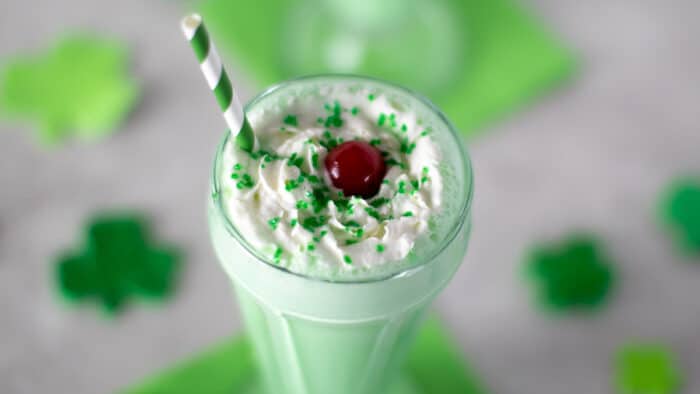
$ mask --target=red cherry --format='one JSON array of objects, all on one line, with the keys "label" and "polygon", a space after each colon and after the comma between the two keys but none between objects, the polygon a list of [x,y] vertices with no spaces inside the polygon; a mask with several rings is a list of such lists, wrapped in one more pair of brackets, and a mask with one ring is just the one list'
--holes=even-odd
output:
[{"label": "red cherry", "polygon": [[345,196],[359,196],[365,198],[369,198],[377,194],[386,173],[386,166],[380,151],[368,143],[360,141],[349,141],[341,144],[332,149],[325,158],[324,164],[333,185],[337,188],[342,190]]}]

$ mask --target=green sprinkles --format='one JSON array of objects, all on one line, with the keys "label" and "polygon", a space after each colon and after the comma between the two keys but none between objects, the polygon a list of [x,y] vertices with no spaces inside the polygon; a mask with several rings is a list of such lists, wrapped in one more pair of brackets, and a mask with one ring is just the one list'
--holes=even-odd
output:
[{"label": "green sprinkles", "polygon": [[289,125],[294,126],[298,126],[298,122],[297,117],[296,115],[289,114],[284,118],[283,123]]},{"label": "green sprinkles", "polygon": [[[323,229],[328,223],[329,217],[321,213],[327,206],[333,195],[333,201],[339,213],[351,215],[354,213],[350,197],[346,198],[341,191],[337,191],[337,195],[327,187],[319,176],[307,173],[302,168],[305,160],[304,153],[294,152],[286,160],[287,167],[299,167],[301,174],[295,179],[285,180],[285,189],[289,191],[299,188],[305,180],[314,189],[305,193],[308,200],[298,200],[295,207],[299,210],[308,210],[299,218],[293,218],[288,222],[291,229],[298,225],[311,233],[313,241],[306,245],[306,250],[310,252],[315,251],[320,240],[329,232]],[[390,127],[400,145],[400,153],[412,154],[417,144],[397,132],[408,133],[407,123],[398,123],[396,113],[379,113],[376,123],[379,127]],[[316,122],[326,128],[339,128],[343,126],[342,112],[348,112],[355,117],[361,111],[357,106],[345,110],[336,99],[335,101],[324,105],[326,116],[317,118]],[[427,176],[430,169],[426,166],[422,168],[421,180],[399,180],[396,185],[396,194],[406,194],[410,190],[412,195],[419,190],[420,186],[431,179]],[[368,202],[369,206],[364,208],[367,215],[379,221],[393,219],[393,215],[383,215],[377,210],[387,204],[391,204],[391,199],[386,197],[377,197]],[[365,232],[361,224],[353,219],[343,223],[349,238],[343,242],[348,246],[360,243]],[[237,181],[236,185],[238,189],[252,188],[255,184],[251,176],[242,171],[244,167],[241,163],[236,163],[231,178]],[[320,139],[314,138],[306,141],[311,144],[315,142],[329,150],[343,142],[342,138],[334,136],[330,130],[325,129]],[[261,168],[265,167],[265,163],[284,158],[262,151],[249,154],[255,159],[262,158]],[[389,152],[381,151],[387,165],[407,168],[403,162],[392,157]],[[321,169],[320,156],[312,147],[309,165],[312,169]],[[299,120],[296,114],[287,114],[282,121],[285,125],[298,127]],[[273,254],[274,262],[279,264],[285,252],[281,246],[277,246]],[[275,217],[267,221],[273,231],[277,229],[281,221],[281,217]],[[380,137],[368,140],[370,145],[377,147],[382,145],[383,141]],[[376,243],[376,253],[385,253],[386,246],[381,243]],[[343,261],[347,264],[353,264],[351,255],[343,255]],[[414,212],[405,210],[400,217],[414,217]],[[426,137],[431,131],[428,127],[419,134]],[[370,93],[367,97],[371,102],[377,97]],[[390,180],[384,179],[381,184],[390,185]]]},{"label": "green sprinkles", "polygon": [[381,207],[381,206],[386,204],[390,202],[390,199],[389,199],[385,197],[380,197],[375,199],[369,203],[372,207],[377,208]]},{"label": "green sprinkles", "polygon": [[413,142],[409,144],[406,150],[407,155],[408,154],[411,154],[416,147],[417,146],[415,142]]},{"label": "green sprinkles", "polygon": [[[310,232],[315,232],[316,229],[323,226],[328,222],[328,218],[322,215],[317,216],[311,216],[304,219],[301,223],[302,227]],[[322,230],[321,236],[325,235]]]},{"label": "green sprinkles", "polygon": [[303,157],[300,157],[302,156],[295,152],[292,154],[287,162],[287,166],[295,166],[300,168],[303,164]]},{"label": "green sprinkles", "polygon": [[335,101],[332,108],[327,104],[324,106],[327,111],[332,113],[325,119],[324,125],[326,127],[334,127],[339,128],[343,126],[343,121],[341,115],[342,109],[339,102]]},{"label": "green sprinkles", "polygon": [[272,228],[273,231],[276,230],[280,221],[280,218],[278,217],[274,217],[268,221],[268,225]]},{"label": "green sprinkles", "polygon": [[370,207],[366,207],[365,210],[366,213],[370,216],[378,220],[381,220],[381,216],[380,216],[379,212],[374,209]]},{"label": "green sprinkles", "polygon": [[411,142],[406,138],[404,138],[401,143],[400,150],[403,153],[407,154],[411,154],[416,147],[416,143],[415,142]]},{"label": "green sprinkles", "polygon": [[389,159],[385,159],[385,164],[389,166],[397,166],[403,169],[407,168],[406,167],[406,165],[404,163],[400,162],[393,158],[387,158]]},{"label": "green sprinkles", "polygon": [[312,237],[312,240],[318,243],[321,239],[322,238],[328,233],[326,230],[322,230],[319,234],[319,236],[316,236]]},{"label": "green sprinkles", "polygon": [[343,224],[347,227],[361,227],[361,226],[358,222],[354,220],[351,220]]},{"label": "green sprinkles", "polygon": [[242,174],[242,179],[237,182],[236,185],[237,189],[253,188],[254,184],[252,177],[248,174]]},{"label": "green sprinkles", "polygon": [[[268,162],[271,162],[272,160],[279,159],[280,157],[273,153],[263,150],[259,150],[258,152],[254,152],[250,153],[251,158],[256,159],[261,158],[261,157],[266,159],[263,159]],[[269,160],[265,157],[269,156]]]},{"label": "green sprinkles", "polygon": [[326,193],[327,189],[317,188],[313,190],[311,199],[311,203],[315,213],[319,213],[321,210],[327,206],[330,199]]},{"label": "green sprinkles", "polygon": [[397,126],[396,117],[395,113],[391,113],[393,114],[390,114],[389,119],[391,127],[395,128]]},{"label": "green sprinkles", "polygon": [[288,191],[294,190],[300,186],[300,183],[298,179],[289,179],[285,181],[285,190]]},{"label": "green sprinkles", "polygon": [[277,264],[279,264],[281,257],[283,253],[283,249],[281,247],[277,247],[273,255],[274,262]]},{"label": "green sprinkles", "polygon": [[400,194],[405,194],[406,192],[406,182],[402,180],[398,182],[398,187],[397,192]]},{"label": "green sprinkles", "polygon": [[329,130],[325,130],[322,135],[322,139],[319,142],[319,144],[329,150],[333,148],[339,144],[342,143],[342,138],[334,138],[330,131]]}]

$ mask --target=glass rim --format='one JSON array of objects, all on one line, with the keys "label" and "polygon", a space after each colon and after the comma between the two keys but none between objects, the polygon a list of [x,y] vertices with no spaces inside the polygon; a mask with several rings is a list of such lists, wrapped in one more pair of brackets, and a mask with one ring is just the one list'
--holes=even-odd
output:
[{"label": "glass rim", "polygon": [[424,268],[438,255],[450,245],[465,224],[466,219],[470,211],[473,195],[473,168],[460,134],[452,123],[439,108],[423,95],[403,86],[372,77],[350,74],[313,74],[285,80],[270,86],[248,101],[244,107],[245,114],[259,102],[277,91],[295,83],[326,79],[337,82],[346,81],[367,82],[379,85],[383,85],[409,95],[423,104],[446,125],[450,135],[456,141],[461,158],[466,169],[467,180],[464,185],[463,192],[466,196],[450,229],[442,241],[429,253],[422,257],[419,263],[383,276],[364,278],[354,280],[332,279],[299,273],[275,264],[268,258],[263,255],[246,240],[229,218],[220,198],[213,198],[220,195],[221,186],[220,184],[219,169],[223,151],[232,134],[227,129],[223,139],[217,148],[212,173],[212,180],[210,184],[212,189],[211,198],[216,210],[216,214],[220,216],[227,232],[253,257],[260,263],[283,272],[308,280],[337,284],[362,284],[385,281],[410,275]]}]

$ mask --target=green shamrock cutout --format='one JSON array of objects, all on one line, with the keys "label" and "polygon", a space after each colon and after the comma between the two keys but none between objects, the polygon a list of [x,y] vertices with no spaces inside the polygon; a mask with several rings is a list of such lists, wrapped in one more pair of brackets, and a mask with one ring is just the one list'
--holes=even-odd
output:
[{"label": "green shamrock cutout", "polygon": [[59,142],[72,135],[84,138],[95,138],[107,134],[117,126],[133,106],[139,91],[134,81],[127,76],[127,50],[117,42],[96,39],[88,35],[70,37],[59,41],[54,48],[42,55],[19,57],[7,63],[0,73],[0,110],[9,117],[34,119],[38,127],[38,133],[41,141],[50,144]]},{"label": "green shamrock cutout", "polygon": [[535,247],[526,260],[526,272],[534,284],[536,294],[543,305],[556,310],[575,309],[593,309],[603,303],[607,298],[613,283],[613,274],[612,265],[600,250],[600,246],[592,237],[584,235],[578,235],[569,238],[560,243]]},{"label": "green shamrock cutout", "polygon": [[669,188],[662,200],[661,208],[664,221],[669,225],[679,245],[688,250],[695,252],[700,252],[700,179],[685,178],[674,182]]},{"label": "green shamrock cutout", "polygon": [[615,384],[619,394],[671,394],[677,391],[680,385],[681,377],[674,356],[671,351],[661,345],[655,344],[630,344],[619,349],[616,355],[616,363]]},{"label": "green shamrock cutout", "polygon": [[111,314],[118,312],[130,296],[139,295],[155,299],[162,299],[171,294],[179,266],[178,254],[170,248],[152,246],[149,242],[144,220],[137,215],[107,215],[95,217],[86,227],[86,242],[82,251],[65,255],[58,259],[56,274],[60,290],[69,300],[83,300],[87,298],[95,298],[100,301],[105,311]]}]

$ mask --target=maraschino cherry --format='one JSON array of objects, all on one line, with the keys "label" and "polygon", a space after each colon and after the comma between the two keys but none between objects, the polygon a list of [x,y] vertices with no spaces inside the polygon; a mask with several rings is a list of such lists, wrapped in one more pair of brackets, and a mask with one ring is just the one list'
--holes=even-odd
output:
[{"label": "maraschino cherry", "polygon": [[326,157],[324,163],[333,186],[342,190],[345,196],[359,196],[366,199],[370,198],[378,193],[383,179],[386,173],[386,165],[380,151],[368,143],[360,141],[347,141],[333,148]]}]

